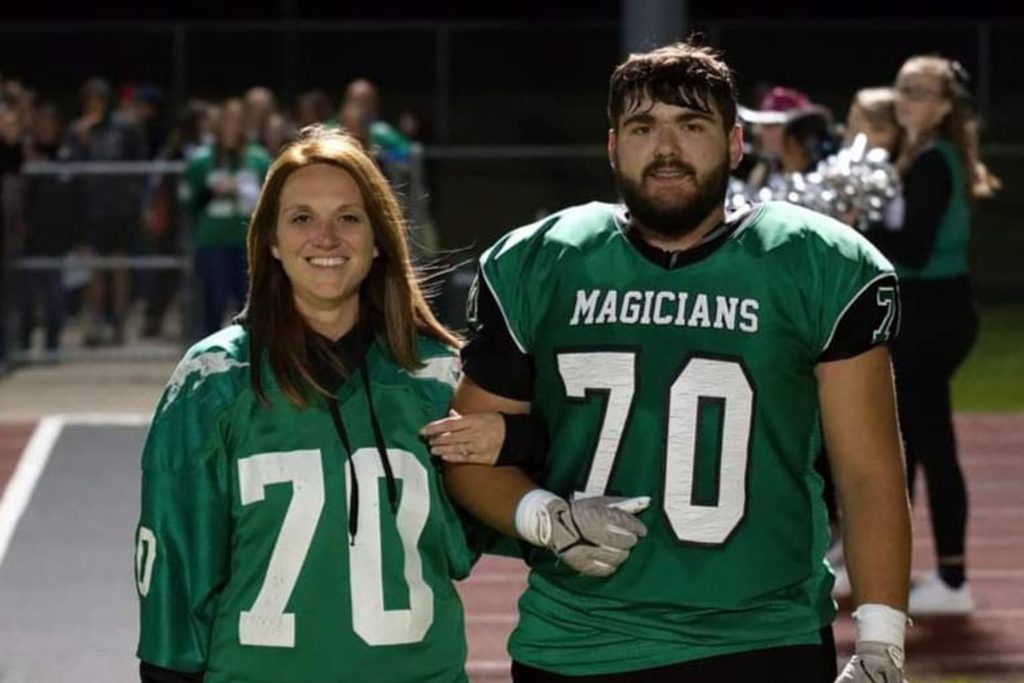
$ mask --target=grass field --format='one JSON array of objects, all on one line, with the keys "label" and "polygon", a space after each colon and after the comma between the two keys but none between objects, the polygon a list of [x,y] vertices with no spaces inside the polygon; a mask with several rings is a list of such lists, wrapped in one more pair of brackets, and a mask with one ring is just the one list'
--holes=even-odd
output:
[{"label": "grass field", "polygon": [[1024,411],[1024,303],[985,306],[981,312],[982,317],[979,341],[954,379],[953,398],[955,410],[965,412],[1015,412]]}]

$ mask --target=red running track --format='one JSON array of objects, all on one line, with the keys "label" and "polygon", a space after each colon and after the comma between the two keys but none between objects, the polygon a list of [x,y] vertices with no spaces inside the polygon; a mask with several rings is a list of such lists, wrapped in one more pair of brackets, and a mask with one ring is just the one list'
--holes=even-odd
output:
[{"label": "red running track", "polygon": [[[908,672],[917,680],[940,680],[952,677],[970,677],[969,681],[1024,681],[1024,415],[995,416],[973,415],[957,417],[957,430],[971,503],[967,548],[970,580],[978,608],[970,617],[917,619],[908,634]],[[488,683],[509,681],[505,640],[515,621],[515,602],[525,585],[525,573],[519,562],[500,558],[483,558],[471,578],[459,586],[465,603],[470,647],[469,670],[473,680]],[[0,424],[0,496],[34,428],[34,423]],[[918,573],[928,570],[935,562],[924,494],[920,491],[915,509],[914,569]],[[837,643],[844,658],[851,649],[853,632],[846,603],[836,624]]]}]

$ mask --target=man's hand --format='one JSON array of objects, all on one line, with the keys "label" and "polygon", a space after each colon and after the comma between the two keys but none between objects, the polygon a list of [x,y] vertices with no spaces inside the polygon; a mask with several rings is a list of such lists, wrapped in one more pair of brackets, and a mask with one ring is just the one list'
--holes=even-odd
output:
[{"label": "man's hand", "polygon": [[903,650],[895,645],[874,641],[858,641],[856,645],[856,652],[837,678],[835,683],[903,683],[903,665],[904,659]]},{"label": "man's hand", "polygon": [[906,614],[901,610],[883,604],[862,604],[853,612],[856,628],[855,653],[837,678],[835,683],[903,683],[904,652],[903,646],[907,621]]},{"label": "man's hand", "polygon": [[628,557],[630,550],[647,532],[646,526],[634,515],[646,509],[650,498],[592,497],[569,502],[544,489],[536,489],[524,495],[516,511],[516,528],[524,539],[540,546],[548,548],[567,564],[585,576],[604,577],[612,575]]}]

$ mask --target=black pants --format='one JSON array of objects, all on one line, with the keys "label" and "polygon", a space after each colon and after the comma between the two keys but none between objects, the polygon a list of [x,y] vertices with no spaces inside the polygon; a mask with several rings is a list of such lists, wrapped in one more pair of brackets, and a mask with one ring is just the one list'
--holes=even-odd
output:
[{"label": "black pants", "polygon": [[950,389],[952,377],[974,344],[978,330],[978,318],[970,280],[966,277],[932,281],[905,281],[901,283],[902,318],[899,332],[892,346],[900,425],[906,450],[908,485],[913,496],[917,464],[922,467],[926,482],[934,537],[939,559],[964,555],[968,501],[962,472],[958,459],[952,416]]},{"label": "black pants", "polygon": [[637,671],[586,676],[564,676],[528,666],[514,661],[512,665],[512,675],[514,683],[656,683],[660,682],[685,683],[749,683],[753,681],[760,683],[833,683],[837,675],[835,647],[831,627],[821,630],[821,643],[817,645],[791,646],[744,652]]}]

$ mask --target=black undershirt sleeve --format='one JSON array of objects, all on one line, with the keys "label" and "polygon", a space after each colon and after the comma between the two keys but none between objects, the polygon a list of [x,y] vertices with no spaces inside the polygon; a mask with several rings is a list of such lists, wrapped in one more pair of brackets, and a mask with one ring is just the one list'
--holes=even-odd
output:
[{"label": "black undershirt sleeve", "polygon": [[467,319],[472,335],[470,341],[461,349],[462,371],[479,386],[489,392],[510,399],[529,402],[532,398],[535,369],[532,357],[520,350],[513,339],[498,305],[482,274],[478,272],[470,292],[467,307]]},{"label": "black undershirt sleeve", "polygon": [[939,150],[933,148],[922,153],[909,167],[903,179],[903,192],[905,204],[905,217],[899,230],[890,230],[880,226],[873,227],[866,235],[887,257],[900,264],[913,268],[923,268],[931,257],[943,216],[947,209],[953,193],[951,172],[944,156]]},{"label": "black undershirt sleeve", "polygon": [[548,442],[547,431],[542,420],[533,414],[503,414],[506,428],[504,440],[496,462],[496,466],[518,466],[529,475],[541,471],[545,466]]}]

